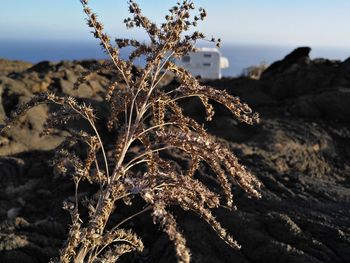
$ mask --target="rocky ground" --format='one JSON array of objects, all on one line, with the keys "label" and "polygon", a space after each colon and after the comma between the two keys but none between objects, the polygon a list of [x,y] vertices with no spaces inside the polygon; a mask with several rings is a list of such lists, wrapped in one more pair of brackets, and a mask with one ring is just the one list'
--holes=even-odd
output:
[{"label": "rocky ground", "polygon": [[[242,246],[240,251],[231,250],[207,225],[194,215],[178,211],[177,216],[186,236],[193,255],[193,262],[207,263],[250,262],[327,262],[331,263],[350,262],[350,59],[342,62],[321,59],[309,60],[309,48],[300,48],[265,70],[258,81],[247,78],[224,79],[207,83],[213,86],[239,96],[262,115],[262,124],[252,127],[238,124],[223,108],[216,106],[216,116],[212,122],[206,124],[208,130],[238,155],[240,159],[263,183],[263,200],[250,199],[238,189],[234,189],[238,211],[232,212],[218,208],[216,215],[227,229],[233,234]],[[73,198],[73,186],[69,178],[56,178],[49,163],[53,153],[52,149],[60,143],[64,135],[63,130],[49,137],[39,137],[43,121],[53,109],[40,105],[21,120],[21,125],[0,139],[0,263],[32,263],[45,262],[56,255],[64,240],[70,217],[61,209],[63,200]],[[78,76],[97,62],[93,61],[51,63],[43,62],[33,66],[25,63],[0,61],[0,124],[19,103],[28,100],[33,94],[50,89],[57,92],[77,96],[98,104],[102,101],[100,94],[110,78],[108,74],[96,74],[76,92],[72,87]],[[158,262],[167,263],[176,262],[172,245],[152,222],[150,217],[145,215],[129,223],[143,238],[146,248],[142,255],[130,255],[124,258],[124,262]],[[186,112],[200,121],[204,119],[202,109],[197,101],[193,100],[184,104]],[[204,167],[199,173],[207,173]]]}]

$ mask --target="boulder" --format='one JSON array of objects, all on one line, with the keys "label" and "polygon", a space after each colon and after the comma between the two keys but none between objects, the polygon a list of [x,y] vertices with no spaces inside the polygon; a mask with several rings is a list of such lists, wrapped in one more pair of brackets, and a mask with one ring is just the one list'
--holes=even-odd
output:
[{"label": "boulder", "polygon": [[296,67],[296,65],[300,65],[307,64],[310,62],[309,54],[312,48],[308,47],[299,47],[286,56],[283,60],[272,63],[261,75],[260,79],[264,80],[265,79],[269,79],[273,77],[286,71],[286,70],[293,71],[293,67]]}]

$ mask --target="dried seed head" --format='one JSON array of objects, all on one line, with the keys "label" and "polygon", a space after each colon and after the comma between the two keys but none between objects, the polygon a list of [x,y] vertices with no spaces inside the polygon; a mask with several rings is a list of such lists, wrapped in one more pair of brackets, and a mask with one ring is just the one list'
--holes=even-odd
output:
[{"label": "dried seed head", "polygon": [[[240,121],[251,125],[259,121],[258,114],[253,112],[249,106],[225,91],[202,85],[186,70],[171,62],[172,58],[177,58],[196,50],[195,45],[199,40],[205,40],[205,35],[201,32],[191,29],[207,17],[207,13],[203,8],[199,8],[199,15],[191,16],[195,7],[192,1],[179,1],[169,11],[161,25],[156,24],[144,15],[139,5],[133,0],[128,1],[130,16],[123,21],[127,28],[140,27],[146,32],[150,41],[143,43],[133,39],[117,38],[113,44],[98,17],[88,6],[88,0],[80,0],[87,18],[87,23],[110,60],[83,74],[74,85],[76,89],[94,73],[103,74],[110,82],[105,87],[106,110],[109,112],[107,124],[108,132],[104,127],[104,119],[97,120],[98,110],[73,97],[62,97],[52,93],[46,93],[38,95],[19,107],[6,124],[11,125],[31,108],[37,105],[49,102],[61,107],[46,124],[47,131],[53,131],[56,126],[66,126],[67,122],[80,117],[91,127],[83,132],[68,128],[70,135],[56,151],[56,171],[71,176],[75,184],[76,198],[74,203],[66,202],[63,207],[71,213],[72,224],[65,247],[61,250],[59,262],[88,262],[88,258],[94,258],[94,262],[116,262],[123,254],[133,251],[140,251],[144,248],[141,240],[131,231],[122,229],[121,226],[131,218],[151,209],[154,221],[159,224],[173,242],[179,262],[190,262],[190,254],[185,238],[178,227],[175,217],[168,208],[173,205],[195,212],[208,223],[227,244],[234,248],[240,248],[237,243],[220,224],[210,210],[224,204],[230,209],[235,209],[231,185],[235,183],[250,195],[259,198],[259,181],[243,166],[239,164],[237,158],[232,152],[215,141],[199,123],[185,115],[178,102],[185,98],[198,97],[205,107],[208,122],[214,117],[213,101],[223,105]],[[114,208],[121,202],[131,206],[136,195],[141,197],[147,204],[146,208],[127,218],[123,219],[112,228],[108,228],[111,214],[119,212]],[[88,217],[80,217],[79,184],[83,179],[98,186],[96,194],[84,199],[83,203],[88,211]],[[217,188],[209,188],[198,179],[201,163],[206,163],[214,175],[210,178],[217,184]],[[167,72],[172,72],[178,80],[179,85],[162,88],[160,84]],[[127,47],[133,48],[128,59],[121,59],[119,50]],[[145,56],[145,67],[138,68],[134,66],[134,59]],[[212,38],[210,41],[220,45],[221,39]],[[188,158],[190,162],[177,162]],[[78,154],[77,148],[85,154]],[[104,147],[108,144],[108,152]]]}]

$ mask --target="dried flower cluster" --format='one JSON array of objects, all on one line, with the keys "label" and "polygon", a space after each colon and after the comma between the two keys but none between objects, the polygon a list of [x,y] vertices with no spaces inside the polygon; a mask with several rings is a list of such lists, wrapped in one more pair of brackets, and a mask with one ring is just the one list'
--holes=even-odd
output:
[{"label": "dried flower cluster", "polygon": [[[111,60],[102,64],[101,69],[110,69],[116,76],[106,89],[105,98],[110,110],[107,126],[110,133],[116,134],[114,158],[108,158],[106,151],[106,130],[99,130],[96,121],[96,112],[92,107],[78,102],[73,97],[62,97],[49,93],[38,95],[14,113],[9,124],[30,109],[38,104],[50,102],[61,106],[53,118],[48,121],[45,132],[50,132],[56,127],[78,118],[84,119],[91,127],[91,131],[70,130],[70,135],[57,150],[55,162],[57,172],[71,176],[76,186],[76,201],[72,203],[66,202],[63,207],[71,213],[72,223],[65,246],[56,262],[68,263],[97,262],[116,262],[121,255],[133,251],[142,251],[143,247],[141,239],[131,230],[122,229],[124,223],[132,218],[150,210],[154,221],[158,224],[174,243],[178,262],[190,262],[190,252],[186,245],[186,241],[169,207],[178,206],[185,210],[193,211],[210,224],[220,237],[233,248],[240,248],[237,243],[215,218],[210,210],[222,205],[221,192],[225,195],[225,208],[234,209],[231,183],[237,184],[250,195],[259,198],[259,182],[238,161],[234,154],[211,138],[200,124],[185,115],[177,102],[183,98],[198,97],[206,108],[208,122],[213,118],[214,110],[209,101],[215,101],[226,106],[239,121],[251,124],[258,122],[258,116],[248,106],[226,92],[203,86],[184,69],[171,62],[171,57],[180,57],[194,50],[197,40],[206,39],[203,34],[191,29],[206,17],[206,11],[200,7],[198,15],[192,16],[195,7],[192,1],[185,0],[170,8],[163,24],[157,25],[143,15],[138,4],[132,0],[128,2],[131,17],[124,20],[127,28],[140,27],[146,31],[150,41],[145,43],[129,39],[116,39],[114,45],[110,36],[105,33],[102,23],[98,21],[97,16],[88,6],[88,0],[80,0],[88,18],[87,23]],[[140,196],[146,204],[144,209],[112,226],[108,222],[120,202],[131,204],[134,195]],[[215,173],[222,190],[213,191],[194,175],[201,162],[206,163]],[[188,170],[182,170],[175,166],[173,161],[163,156],[162,151],[171,151],[175,149],[191,156],[191,164]],[[78,199],[79,183],[84,180],[99,186],[96,194],[82,201]],[[172,91],[165,91],[158,85],[167,72],[175,74],[181,84]],[[78,143],[85,142],[87,152],[84,158],[70,150]],[[147,62],[144,67],[135,69],[133,63],[134,59],[144,55]],[[119,55],[121,49],[129,46],[133,48],[128,60],[122,60]],[[88,218],[83,218],[80,211],[83,204],[88,210]],[[88,74],[84,74],[74,86],[78,87],[84,81]],[[136,145],[139,150],[135,153],[130,150]],[[220,40],[210,39],[218,44]]]}]

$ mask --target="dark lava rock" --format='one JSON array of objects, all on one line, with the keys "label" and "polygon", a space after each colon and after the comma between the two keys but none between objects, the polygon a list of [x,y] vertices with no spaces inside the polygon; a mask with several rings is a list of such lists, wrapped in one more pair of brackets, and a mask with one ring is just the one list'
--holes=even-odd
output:
[{"label": "dark lava rock", "polygon": [[350,57],[344,61],[341,65],[342,68],[347,71],[350,72]]},{"label": "dark lava rock", "polygon": [[[308,56],[310,48],[299,48],[265,71],[261,80],[253,80],[245,78],[217,80],[207,83],[219,89],[226,89],[230,94],[241,97],[262,115],[262,123],[254,127],[243,125],[234,120],[227,110],[212,102],[217,114],[212,122],[204,124],[211,133],[237,155],[242,163],[260,179],[263,185],[261,200],[251,200],[235,185],[233,189],[238,211],[228,211],[222,208],[216,210],[215,214],[224,227],[243,245],[240,251],[233,250],[225,244],[205,222],[193,214],[176,210],[176,215],[192,253],[192,262],[225,263],[233,262],[248,263],[272,262],[329,263],[350,263],[350,88],[349,60],[341,62],[322,59],[310,60]],[[0,138],[0,175],[0,262],[45,262],[56,256],[65,239],[70,220],[68,214],[62,210],[62,201],[72,198],[74,191],[73,183],[67,178],[55,178],[53,169],[49,164],[49,160],[54,154],[52,150],[64,136],[64,131],[58,132],[57,137],[44,139],[38,136],[43,122],[55,108],[41,107],[24,117],[19,127],[11,134]],[[101,95],[111,76],[105,73],[93,75],[80,94],[72,89],[73,83],[79,74],[92,67],[96,61],[79,62],[42,63],[27,70],[0,76],[1,103],[0,108],[0,121],[4,119],[17,105],[41,90],[53,90],[61,94],[70,94],[103,108]],[[120,262],[158,263],[174,263],[176,259],[172,243],[153,223],[150,215],[146,214],[132,220],[129,224],[143,239],[146,248],[143,253],[124,256]],[[186,113],[204,123],[203,107],[199,100],[185,100],[184,104]],[[181,165],[187,165],[187,161],[175,154],[167,153]],[[196,176],[209,175],[212,171],[203,165]],[[108,110],[104,109],[100,117],[101,121],[108,117]],[[87,194],[91,190],[87,185],[81,195]],[[168,80],[171,86],[177,84]],[[210,181],[211,187],[216,185]]]},{"label": "dark lava rock", "polygon": [[55,69],[56,64],[52,62],[48,61],[43,61],[36,64],[30,68],[29,67],[28,72],[35,71],[33,72],[43,73],[47,73]]},{"label": "dark lava rock", "polygon": [[299,47],[286,56],[283,60],[275,62],[268,67],[262,74],[260,78],[260,79],[265,80],[263,79],[268,79],[275,76],[288,70],[292,70],[291,67],[295,65],[302,64],[308,64],[310,60],[309,55],[311,48],[309,47]]}]

